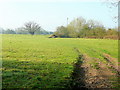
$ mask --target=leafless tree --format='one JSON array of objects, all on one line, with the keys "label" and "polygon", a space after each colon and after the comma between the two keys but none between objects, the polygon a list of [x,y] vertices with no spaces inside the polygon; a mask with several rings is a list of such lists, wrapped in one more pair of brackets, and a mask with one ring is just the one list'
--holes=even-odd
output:
[{"label": "leafless tree", "polygon": [[[120,6],[120,0],[103,0],[105,4],[106,1],[106,5],[112,10],[113,13],[114,9],[117,9],[117,7],[119,11],[119,6],[120,8],[119,4]],[[117,15],[113,16],[113,17],[115,21],[116,24],[117,22],[117,21],[120,16],[118,15]],[[120,12],[118,12],[118,13],[119,13]]]},{"label": "leafless tree", "polygon": [[28,22],[24,24],[24,29],[29,33],[32,35],[34,35],[34,34],[38,29],[39,31],[41,27],[39,26],[40,25],[34,22]]}]

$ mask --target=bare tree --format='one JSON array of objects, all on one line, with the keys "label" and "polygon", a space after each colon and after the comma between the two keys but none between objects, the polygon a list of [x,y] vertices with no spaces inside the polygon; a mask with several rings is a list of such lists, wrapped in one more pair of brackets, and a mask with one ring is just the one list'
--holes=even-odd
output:
[{"label": "bare tree", "polygon": [[34,22],[28,22],[24,24],[24,29],[29,33],[32,35],[34,35],[35,32],[39,30],[40,30],[41,27],[39,26],[40,25]]},{"label": "bare tree", "polygon": [[[110,8],[110,11],[113,12],[117,10],[118,10],[119,13],[119,9],[120,5],[119,7],[120,0],[103,0],[104,2],[105,4],[106,2],[107,7]],[[117,14],[113,16],[113,19],[115,23],[117,23],[119,16],[118,14]]]}]

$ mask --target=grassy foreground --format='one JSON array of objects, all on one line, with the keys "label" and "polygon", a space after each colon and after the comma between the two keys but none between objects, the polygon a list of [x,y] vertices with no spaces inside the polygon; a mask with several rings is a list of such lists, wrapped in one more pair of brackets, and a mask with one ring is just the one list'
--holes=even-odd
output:
[{"label": "grassy foreground", "polygon": [[[90,57],[99,58],[99,59],[104,61],[103,53],[108,54],[113,58],[119,59],[118,58],[118,42],[117,40],[97,39],[91,39],[71,38],[46,38],[49,36],[35,35],[2,35],[2,48],[3,72],[3,77],[2,75],[3,81],[3,88],[64,88],[65,84],[69,83],[69,79],[71,74],[72,73],[74,68],[73,66],[76,61],[77,63],[77,59],[78,55],[76,51],[75,50],[76,47],[81,53],[86,54]],[[95,66],[95,62],[91,63]]]}]

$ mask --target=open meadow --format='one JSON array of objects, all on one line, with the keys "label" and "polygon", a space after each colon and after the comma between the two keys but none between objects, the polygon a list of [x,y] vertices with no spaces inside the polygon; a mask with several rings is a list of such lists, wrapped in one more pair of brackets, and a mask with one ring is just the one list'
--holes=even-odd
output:
[{"label": "open meadow", "polygon": [[[6,34],[2,35],[2,68],[3,66],[2,73],[2,81],[3,89],[6,88],[62,88],[69,87],[67,88],[80,87],[80,85],[82,85],[88,87],[96,87],[101,88],[102,86],[107,88],[108,87],[117,87],[117,82],[111,82],[115,80],[116,80],[117,67],[118,63],[117,64],[118,56],[118,40],[104,39],[96,39],[74,38],[47,38],[50,36],[46,35],[9,35]],[[105,82],[101,84],[100,85],[101,82]],[[93,82],[93,84],[90,83]],[[82,71],[81,69],[82,66]],[[83,70],[84,67],[84,72]]]}]

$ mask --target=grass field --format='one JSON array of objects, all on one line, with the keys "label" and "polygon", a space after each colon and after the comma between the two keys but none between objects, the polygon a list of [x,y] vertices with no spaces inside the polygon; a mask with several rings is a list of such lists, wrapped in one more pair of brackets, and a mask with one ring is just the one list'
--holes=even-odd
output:
[{"label": "grass field", "polygon": [[[93,39],[73,38],[48,38],[48,36],[42,35],[2,35],[2,48],[3,72],[3,77],[2,75],[3,81],[3,88],[63,88],[69,83],[71,76],[72,71],[73,73],[74,65],[77,61],[78,53],[75,49],[79,50],[80,52],[81,53],[86,55],[91,58],[98,58],[94,60],[100,59],[101,62],[106,63],[103,54],[107,54],[108,55],[116,60],[115,62],[117,62],[118,56],[118,42],[117,40],[97,39]],[[97,62],[93,60],[89,62],[95,69],[98,64],[99,63],[94,63]]]}]

